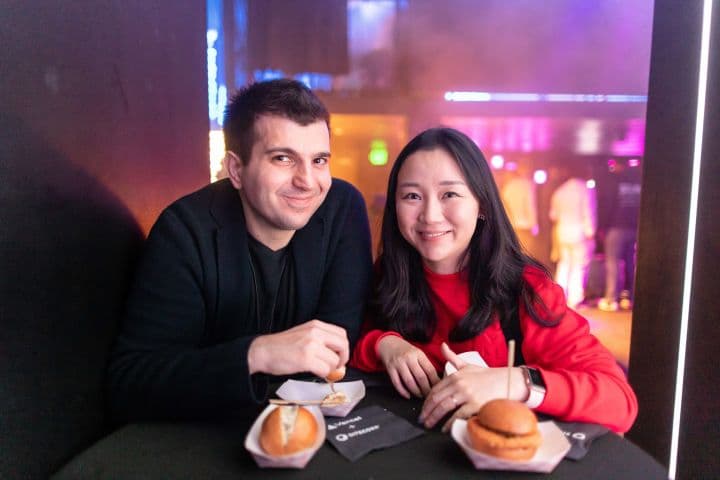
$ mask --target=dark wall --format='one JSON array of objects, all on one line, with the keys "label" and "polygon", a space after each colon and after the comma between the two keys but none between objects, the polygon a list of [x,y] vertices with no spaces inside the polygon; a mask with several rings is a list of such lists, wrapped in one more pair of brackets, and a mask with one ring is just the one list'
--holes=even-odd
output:
[{"label": "dark wall", "polygon": [[44,478],[106,431],[102,388],[106,357],[122,311],[125,293],[144,234],[164,205],[208,181],[205,34],[204,2],[174,2],[166,0],[55,2],[57,1],[4,1],[0,15],[0,249],[0,478]]},{"label": "dark wall", "polygon": [[19,118],[73,164],[81,167],[118,196],[131,210],[146,231],[167,202],[209,181],[205,17],[204,2],[175,2],[167,0],[95,1],[5,0],[0,13],[0,109]]},{"label": "dark wall", "polygon": [[[646,137],[635,306],[633,316],[629,376],[641,402],[638,419],[629,436],[663,463],[669,466],[676,373],[679,345],[685,260],[688,243],[688,230],[699,72],[702,13],[703,1],[695,0],[680,3],[669,0],[658,0],[655,4]],[[720,208],[720,171],[717,160],[720,155],[720,64],[717,53],[720,49],[720,13],[716,7],[714,14],[705,120],[692,286],[678,456],[677,478],[715,478],[720,470],[720,415],[718,411],[720,392],[717,364],[718,328],[720,305],[716,280],[720,239],[717,212]]]}]

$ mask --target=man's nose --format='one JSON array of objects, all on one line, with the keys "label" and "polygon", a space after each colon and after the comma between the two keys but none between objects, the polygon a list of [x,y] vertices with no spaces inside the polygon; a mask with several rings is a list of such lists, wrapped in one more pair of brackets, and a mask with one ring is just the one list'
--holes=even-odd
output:
[{"label": "man's nose", "polygon": [[293,177],[293,185],[299,188],[308,189],[312,184],[312,171],[311,166],[304,162],[298,162],[296,165]]}]

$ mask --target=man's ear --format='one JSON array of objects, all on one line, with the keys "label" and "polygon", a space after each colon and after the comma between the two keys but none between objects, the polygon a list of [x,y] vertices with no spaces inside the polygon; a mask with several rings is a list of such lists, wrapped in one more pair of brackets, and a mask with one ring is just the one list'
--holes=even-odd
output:
[{"label": "man's ear", "polygon": [[230,151],[226,151],[226,154],[224,158],[224,161],[227,172],[231,182],[236,189],[239,190],[242,188],[242,173],[243,165],[241,159],[234,152]]}]

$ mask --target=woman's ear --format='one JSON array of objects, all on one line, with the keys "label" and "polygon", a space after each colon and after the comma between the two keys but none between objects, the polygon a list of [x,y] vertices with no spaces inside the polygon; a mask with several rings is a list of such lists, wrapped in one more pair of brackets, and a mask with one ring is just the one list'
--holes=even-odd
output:
[{"label": "woman's ear", "polygon": [[241,159],[234,152],[227,150],[224,159],[225,167],[231,182],[237,190],[242,190],[242,175],[243,165]]}]

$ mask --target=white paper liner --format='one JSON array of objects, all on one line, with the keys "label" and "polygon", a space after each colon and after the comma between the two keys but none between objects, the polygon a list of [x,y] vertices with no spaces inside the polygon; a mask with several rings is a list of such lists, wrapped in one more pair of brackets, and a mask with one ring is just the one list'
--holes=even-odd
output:
[{"label": "white paper liner", "polygon": [[[463,359],[466,363],[483,367],[488,367],[487,363],[484,360],[477,351],[469,351],[458,354],[458,356]],[[450,362],[446,362],[444,369],[445,376],[448,376],[456,372],[457,370]]]},{"label": "white paper liner", "polygon": [[529,461],[516,461],[499,459],[474,450],[470,443],[467,432],[467,420],[458,419],[453,422],[450,435],[466,454],[476,469],[489,470],[505,470],[550,473],[564,457],[571,447],[569,442],[564,434],[553,421],[538,422],[538,428],[542,436],[542,442],[535,455]]},{"label": "white paper liner", "polygon": [[309,448],[290,455],[276,456],[272,456],[265,453],[261,447],[259,441],[259,437],[263,421],[279,405],[268,405],[261,413],[253,424],[246,437],[245,442],[245,447],[251,454],[260,468],[291,468],[300,469],[304,468],[324,442],[326,435],[326,428],[324,418],[318,407],[314,406],[305,406],[305,408],[312,413],[318,424],[318,437],[313,445]]},{"label": "white paper liner", "polygon": [[[292,401],[299,401],[322,400],[332,392],[328,383],[323,383],[292,380],[286,380],[276,392],[277,396],[285,400]],[[342,404],[329,406],[320,406],[320,409],[324,416],[339,417],[346,417],[365,395],[365,386],[362,380],[348,382],[338,382],[334,383],[334,387],[337,392],[343,392],[347,396],[348,401]]]}]

